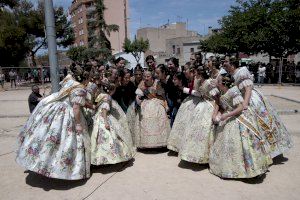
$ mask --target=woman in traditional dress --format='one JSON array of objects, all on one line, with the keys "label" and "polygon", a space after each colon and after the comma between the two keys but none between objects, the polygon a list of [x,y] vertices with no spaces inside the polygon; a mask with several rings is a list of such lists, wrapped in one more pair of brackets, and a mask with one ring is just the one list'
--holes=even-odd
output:
[{"label": "woman in traditional dress", "polygon": [[90,138],[87,132],[87,124],[82,112],[82,107],[85,106],[86,98],[86,91],[83,85],[79,83],[82,79],[82,70],[76,69],[70,69],[74,72],[76,80],[69,74],[61,83],[62,87],[60,91],[49,96],[41,101],[33,112],[20,133],[18,139],[19,143],[17,153],[16,162],[27,169],[47,177],[70,180],[84,179],[90,177]]},{"label": "woman in traditional dress", "polygon": [[166,110],[167,110],[167,105],[164,91],[159,82],[159,81],[154,79],[154,74],[149,71],[144,72],[144,76],[143,80],[136,91],[137,96],[136,99],[137,103],[140,107],[137,114],[135,122],[134,135],[134,142],[137,148],[151,148],[162,147],[167,146],[167,141],[170,131],[170,125]]},{"label": "woman in traditional dress", "polygon": [[213,99],[217,95],[219,91],[216,87],[215,80],[209,78],[207,72],[200,67],[197,70],[196,76],[199,76],[200,80],[200,86],[197,90],[199,91],[202,97],[200,101],[197,105],[192,113],[190,113],[191,117],[186,129],[185,130],[184,137],[181,141],[179,149],[179,156],[182,160],[194,163],[203,164],[208,163],[209,157],[209,153],[211,145],[213,141],[213,130],[212,117],[214,108],[213,107]]},{"label": "woman in traditional dress", "polygon": [[[243,109],[243,98],[239,90],[236,86],[233,86],[233,82],[227,75],[218,86],[219,90],[223,93],[218,101],[219,105],[215,104],[215,111],[213,116],[213,120],[216,124],[220,124],[216,128],[214,139],[215,138],[214,142],[211,148],[209,162],[210,172],[222,178],[252,178],[265,173],[272,162],[270,155],[266,153],[261,143],[261,137],[253,116],[246,116],[242,113]],[[222,114],[221,115],[217,114],[219,110]]]},{"label": "woman in traditional dress", "polygon": [[168,149],[177,152],[179,151],[179,146],[183,137],[184,137],[185,130],[190,122],[192,115],[193,112],[195,108],[200,101],[201,100],[200,93],[194,88],[198,89],[199,85],[199,80],[195,77],[195,73],[196,69],[194,66],[190,66],[190,67],[185,74],[189,79],[190,83],[188,88],[181,88],[183,92],[189,95],[181,104],[179,108],[171,131],[168,140]]},{"label": "woman in traditional dress", "polygon": [[[91,74],[91,78],[88,83],[86,87],[87,95],[86,103],[90,105],[94,105],[96,97],[101,93],[102,93],[102,88],[101,84],[102,80],[102,76],[97,72],[93,72],[95,73]],[[93,109],[88,108],[84,108],[84,114],[87,121],[88,129],[90,135],[92,133],[93,125],[93,117],[95,113],[95,110]]]},{"label": "woman in traditional dress", "polygon": [[126,128],[112,115],[110,113],[112,103],[112,99],[111,97],[115,91],[115,84],[109,84],[106,88],[107,93],[103,93],[98,96],[96,100],[98,107],[97,111],[94,118],[94,124],[92,133],[91,138],[91,164],[96,165],[114,164],[127,161],[133,158],[134,154],[134,150],[131,135],[128,127]]},{"label": "woman in traditional dress", "polygon": [[253,78],[252,76],[246,67],[239,68],[239,62],[235,59],[229,59],[231,60],[224,63],[224,67],[227,72],[233,76],[236,85],[240,90],[244,99],[243,105],[245,114],[255,116],[259,129],[262,134],[263,141],[267,152],[269,152],[272,158],[282,154],[292,147],[292,141],[290,136],[286,128],[280,119],[277,113],[268,100],[264,97],[265,96],[253,87]]},{"label": "woman in traditional dress", "polygon": [[[130,131],[132,133],[132,137],[134,134],[134,129],[135,125],[136,117],[137,112],[136,111],[139,106],[135,103],[137,102],[135,101],[128,107],[126,115]],[[132,77],[131,81],[134,85],[135,89],[135,92],[143,78],[143,70],[139,63],[134,70],[134,77]],[[133,138],[133,142],[134,140],[134,136]]]}]

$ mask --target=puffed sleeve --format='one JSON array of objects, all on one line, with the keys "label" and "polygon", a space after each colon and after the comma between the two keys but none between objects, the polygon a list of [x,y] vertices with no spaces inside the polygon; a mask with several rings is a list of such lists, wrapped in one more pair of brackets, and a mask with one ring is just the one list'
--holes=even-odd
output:
[{"label": "puffed sleeve", "polygon": [[71,103],[73,103],[74,105],[74,103],[78,104],[82,106],[84,106],[86,102],[87,93],[85,89],[80,88],[76,88],[78,89],[74,89],[71,93],[70,98]]},{"label": "puffed sleeve", "polygon": [[156,91],[156,94],[160,96],[164,96],[165,94],[165,92],[160,83],[160,82],[157,81],[156,84],[156,89],[155,87]]},{"label": "puffed sleeve", "polygon": [[108,102],[104,102],[98,107],[101,109],[106,109],[108,112],[110,110],[110,106]]},{"label": "puffed sleeve", "polygon": [[244,89],[244,88],[249,86],[253,86],[253,76],[246,67],[242,67],[238,69],[238,70],[233,76],[235,80],[235,82],[239,89]]},{"label": "puffed sleeve", "polygon": [[96,102],[100,104],[99,107],[101,109],[105,109],[109,111],[110,109],[110,99],[108,95],[106,94],[102,94],[98,95],[98,96],[95,101]]},{"label": "puffed sleeve", "polygon": [[233,87],[228,90],[228,93],[232,99],[233,105],[234,106],[238,105],[239,104],[243,103],[244,100],[240,91],[236,86]]},{"label": "puffed sleeve", "polygon": [[215,79],[211,79],[211,81],[210,79],[208,85],[209,91],[209,95],[210,97],[214,97],[218,95],[220,92],[218,88],[217,87],[217,83]]},{"label": "puffed sleeve", "polygon": [[135,92],[136,95],[140,96],[144,96],[144,92],[139,88],[137,88]]}]

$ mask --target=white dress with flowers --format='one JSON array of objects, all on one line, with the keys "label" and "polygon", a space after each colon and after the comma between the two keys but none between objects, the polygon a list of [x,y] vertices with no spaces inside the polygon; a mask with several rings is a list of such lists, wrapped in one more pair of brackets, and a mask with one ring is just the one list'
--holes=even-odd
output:
[{"label": "white dress with flowers", "polygon": [[167,116],[166,108],[167,106],[166,102],[164,98],[164,91],[157,80],[156,80],[152,86],[143,89],[144,81],[141,82],[138,89],[137,88],[136,94],[145,97],[141,104],[136,113],[135,119],[129,121],[134,121],[134,128],[133,133],[134,143],[137,148],[154,148],[163,147],[167,146],[167,141],[171,129],[169,120]]},{"label": "white dress with flowers", "polygon": [[186,161],[194,163],[204,164],[208,163],[209,157],[210,148],[213,142],[213,135],[214,127],[212,123],[212,116],[214,108],[212,98],[219,92],[215,84],[215,80],[211,79],[207,79],[203,83],[198,90],[202,95],[202,99],[197,105],[191,114],[190,121],[186,126],[185,132],[179,148],[179,155],[180,159]]},{"label": "white dress with flowers", "polygon": [[[97,165],[114,164],[122,162],[127,161],[133,158],[135,151],[133,146],[132,139],[127,123],[121,124],[119,120],[114,116],[110,113],[112,106],[111,97],[106,94],[100,94],[96,100],[99,104],[98,109],[94,117],[94,124],[92,133],[91,138],[91,162],[93,165]],[[104,108],[108,111],[107,116],[110,130],[105,128],[105,122],[102,114]]]},{"label": "white dress with flowers", "polygon": [[245,115],[253,115],[256,119],[258,126],[264,140],[265,144],[265,149],[269,152],[272,157],[275,157],[289,150],[292,146],[292,142],[291,137],[282,121],[278,115],[276,111],[271,104],[262,93],[257,90],[253,88],[253,78],[252,76],[246,67],[242,67],[237,69],[237,70],[233,76],[236,85],[240,90],[243,95],[245,92],[245,87],[251,86],[252,90],[248,110],[244,111]]},{"label": "white dress with flowers", "polygon": [[[255,118],[250,118],[241,113],[240,115],[234,116],[221,123],[216,129],[214,138],[214,142],[211,148],[209,163],[211,173],[223,178],[251,178],[265,173],[272,162],[270,155],[266,153],[261,141],[260,134],[256,123],[255,122]],[[225,94],[220,97],[221,107],[227,112],[235,109],[240,104],[244,101],[238,88],[235,86],[228,90]]]},{"label": "white dress with flowers", "polygon": [[19,135],[18,140],[19,143],[17,153],[16,162],[25,168],[29,170],[48,177],[60,179],[73,180],[84,179],[90,177],[90,139],[88,134],[86,121],[81,111],[81,123],[83,127],[83,132],[77,132],[75,128],[75,121],[73,109],[74,104],[85,106],[86,92],[80,84],[72,79],[72,78],[69,74],[62,82],[62,89],[57,93],[55,93],[42,100],[29,118]]},{"label": "white dress with flowers", "polygon": [[[184,100],[180,106],[173,124],[168,140],[168,144],[167,148],[170,150],[177,152],[179,151],[179,146],[181,142],[184,137],[185,131],[188,127],[191,121],[192,115],[191,113],[193,113],[195,109],[199,102],[201,102],[202,96],[201,98],[200,93],[198,97],[196,94],[191,94],[186,98]],[[198,84],[196,78],[194,81],[194,89],[196,88]]]}]

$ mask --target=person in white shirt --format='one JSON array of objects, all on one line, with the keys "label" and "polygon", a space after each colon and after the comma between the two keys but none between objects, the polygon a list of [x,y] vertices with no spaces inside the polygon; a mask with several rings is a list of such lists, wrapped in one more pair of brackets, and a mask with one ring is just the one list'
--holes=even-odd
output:
[{"label": "person in white shirt", "polygon": [[258,83],[260,87],[264,82],[264,80],[266,76],[266,67],[264,65],[260,64],[258,70],[257,74],[258,72]]},{"label": "person in white shirt", "polygon": [[5,76],[2,70],[0,70],[0,84],[2,88],[3,90],[4,88]]}]

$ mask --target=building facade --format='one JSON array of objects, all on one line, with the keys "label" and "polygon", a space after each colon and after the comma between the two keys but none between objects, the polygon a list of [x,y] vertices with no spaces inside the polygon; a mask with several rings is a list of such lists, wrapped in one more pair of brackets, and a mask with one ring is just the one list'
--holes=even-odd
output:
[{"label": "building facade", "polygon": [[[115,24],[119,26],[119,32],[112,32],[108,38],[111,43],[113,53],[122,51],[122,48],[125,38],[127,38],[129,34],[128,23],[128,0],[104,0],[104,2],[106,9],[104,13],[104,17],[107,24]],[[94,0],[73,0],[72,4],[69,10],[71,17],[72,24],[74,31],[75,35],[75,39],[74,46],[88,46],[88,24],[89,20],[96,20],[89,16],[89,12],[93,12],[96,8]]]},{"label": "building facade", "polygon": [[191,31],[187,30],[187,26],[186,23],[182,22],[178,22],[174,23],[168,24],[158,27],[159,28],[150,27],[142,28],[137,30],[137,38],[149,39],[148,40],[150,45],[149,50],[153,52],[166,52],[166,40],[169,39],[181,37],[189,37],[198,36],[198,33],[195,31]]},{"label": "building facade", "polygon": [[198,47],[200,44],[200,40],[204,38],[195,31],[188,30],[186,23],[182,22],[177,22],[175,23],[167,24],[156,28],[150,27],[142,28],[137,31],[137,38],[149,39],[150,48],[146,55],[150,54],[155,56],[157,63],[165,63],[167,59],[171,57],[175,57],[179,59],[179,64],[183,65],[190,60],[190,54],[198,51]]}]

